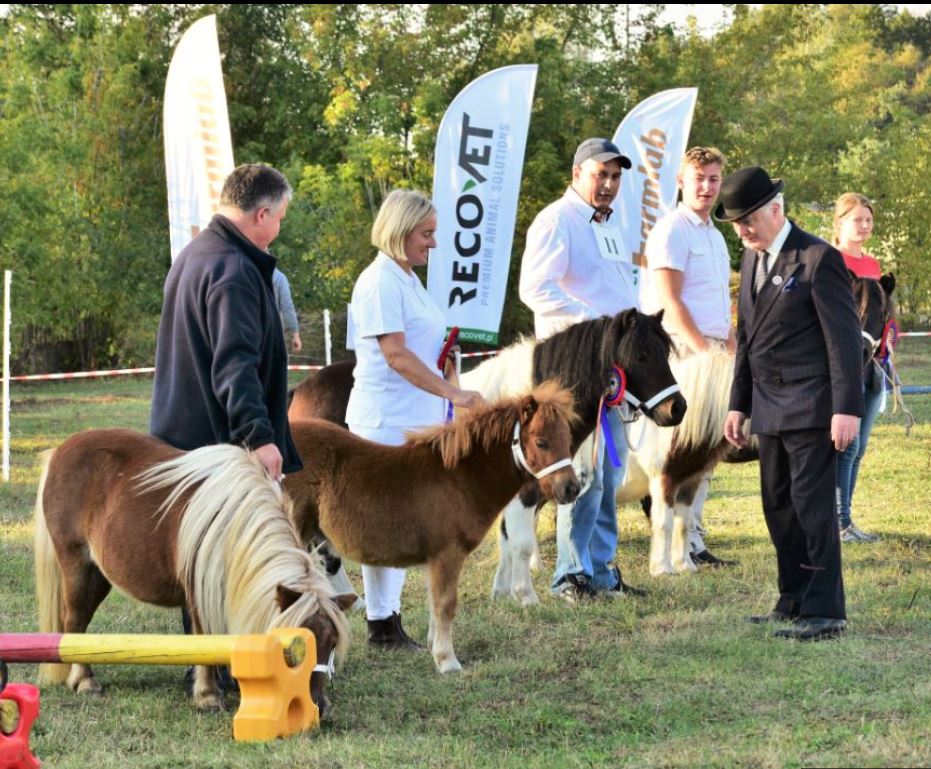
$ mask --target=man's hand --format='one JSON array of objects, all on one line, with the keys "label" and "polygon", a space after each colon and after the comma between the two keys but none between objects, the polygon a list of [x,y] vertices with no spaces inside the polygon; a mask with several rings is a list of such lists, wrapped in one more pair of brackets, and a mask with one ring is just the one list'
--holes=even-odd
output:
[{"label": "man's hand", "polygon": [[737,448],[745,448],[749,442],[747,437],[744,433],[743,428],[747,418],[746,415],[738,411],[729,411],[726,418],[724,429],[724,433],[726,440]]},{"label": "man's hand", "polygon": [[292,335],[291,340],[292,352],[296,353],[300,353],[302,349],[302,343],[299,331],[295,331]]},{"label": "man's hand", "polygon": [[844,451],[850,444],[858,434],[860,429],[860,418],[852,415],[838,414],[834,414],[832,418],[831,427],[831,435],[836,451]]},{"label": "man's hand", "polygon": [[277,446],[273,443],[269,443],[257,448],[253,452],[265,468],[267,473],[271,480],[279,482],[283,479],[282,470],[283,459]]},{"label": "man's hand", "polygon": [[736,332],[734,328],[730,328],[727,339],[725,344],[726,352],[731,355],[735,355],[737,350],[737,341]]}]

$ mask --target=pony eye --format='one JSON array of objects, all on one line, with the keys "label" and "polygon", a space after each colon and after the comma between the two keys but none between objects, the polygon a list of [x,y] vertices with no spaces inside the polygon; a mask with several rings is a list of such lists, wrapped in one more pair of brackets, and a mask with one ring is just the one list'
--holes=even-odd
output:
[{"label": "pony eye", "polygon": [[542,450],[546,450],[548,447],[548,442],[542,439],[536,439],[535,442],[536,447]]}]

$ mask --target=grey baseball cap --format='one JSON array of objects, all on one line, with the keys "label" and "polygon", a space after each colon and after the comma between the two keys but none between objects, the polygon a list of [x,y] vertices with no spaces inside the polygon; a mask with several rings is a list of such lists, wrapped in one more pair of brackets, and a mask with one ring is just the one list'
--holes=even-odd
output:
[{"label": "grey baseball cap", "polygon": [[580,144],[574,156],[573,165],[578,167],[587,160],[591,159],[601,162],[606,162],[616,159],[620,161],[622,168],[627,169],[632,167],[631,160],[623,154],[613,142],[603,138],[588,138]]}]

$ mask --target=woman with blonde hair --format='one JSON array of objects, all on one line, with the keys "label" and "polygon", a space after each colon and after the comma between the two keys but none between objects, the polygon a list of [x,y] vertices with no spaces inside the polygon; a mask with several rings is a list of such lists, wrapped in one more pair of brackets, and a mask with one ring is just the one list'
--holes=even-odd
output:
[{"label": "woman with blonde hair", "polygon": [[[861,461],[865,453],[870,433],[882,401],[882,387],[864,386],[865,409],[858,435],[838,457],[836,467],[836,503],[841,542],[874,542],[880,538],[876,535],[862,531],[852,520],[851,504]],[[847,268],[857,277],[879,281],[881,275],[881,268],[878,261],[864,250],[864,245],[872,234],[874,210],[872,201],[860,194],[849,192],[840,196],[835,205],[833,224],[833,243],[841,251]]]},{"label": "woman with blonde hair", "polygon": [[[461,390],[438,371],[437,361],[443,347],[446,327],[445,317],[411,268],[427,265],[429,251],[436,246],[437,212],[429,199],[417,191],[395,190],[385,198],[372,227],[372,243],[379,251],[373,262],[360,274],[353,291],[349,315],[349,337],[357,358],[346,418],[351,433],[385,445],[402,445],[407,431],[443,422],[445,415],[445,401],[466,409],[484,402],[480,393]],[[406,570],[362,565],[369,643],[380,648],[423,649],[407,634],[401,624],[400,601]]]}]

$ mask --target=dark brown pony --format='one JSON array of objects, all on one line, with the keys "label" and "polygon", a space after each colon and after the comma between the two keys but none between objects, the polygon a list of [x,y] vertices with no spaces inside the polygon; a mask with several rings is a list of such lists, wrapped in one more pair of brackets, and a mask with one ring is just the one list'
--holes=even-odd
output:
[{"label": "dark brown pony", "polygon": [[458,580],[466,557],[478,546],[503,507],[529,478],[537,477],[545,494],[563,503],[576,498],[580,486],[570,463],[570,422],[574,419],[571,394],[554,383],[543,383],[529,395],[503,401],[462,414],[454,422],[412,434],[403,446],[392,447],[375,444],[323,420],[292,421],[291,431],[306,468],[285,478],[285,487],[295,501],[295,517],[305,543],[325,536],[337,553],[364,564],[404,567],[426,563],[429,589],[430,631],[428,638],[437,667],[443,673],[461,669],[452,646],[451,625],[456,612]]},{"label": "dark brown pony", "polygon": [[[330,660],[332,651],[345,652],[349,631],[340,607],[351,605],[352,597],[333,597],[319,558],[304,550],[291,518],[291,502],[252,454],[232,445],[209,446],[186,454],[155,438],[120,428],[79,432],[45,457],[35,512],[35,562],[40,631],[82,634],[113,585],[140,601],[166,607],[189,606],[195,633],[259,634],[276,627],[305,627],[315,634],[318,662]],[[40,679],[48,683],[65,681],[76,692],[101,692],[101,687],[88,665],[41,665]],[[193,698],[200,709],[210,709],[222,706],[212,669],[197,666]],[[324,690],[327,664],[311,675],[311,696],[323,715],[327,703]]]}]

